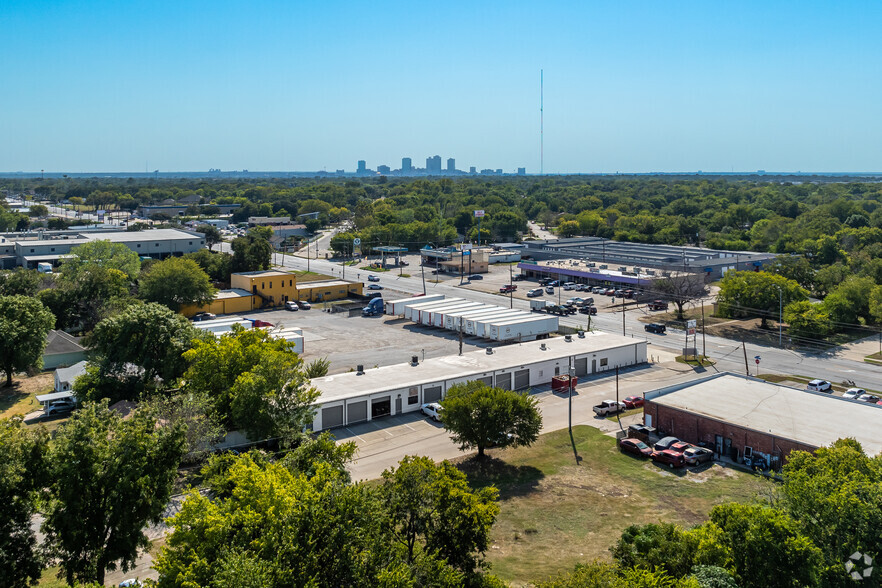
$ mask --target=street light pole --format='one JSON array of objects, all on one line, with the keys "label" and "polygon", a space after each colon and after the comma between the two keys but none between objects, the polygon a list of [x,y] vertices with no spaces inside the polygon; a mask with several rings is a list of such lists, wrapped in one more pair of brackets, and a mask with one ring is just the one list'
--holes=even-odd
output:
[{"label": "street light pole", "polygon": [[781,286],[778,286],[779,292],[779,347],[782,347],[782,310],[783,306],[782,302],[783,298]]},{"label": "street light pole", "polygon": [[573,358],[571,355],[569,358],[569,366],[568,373],[569,377],[568,386],[569,391],[568,400],[568,426],[570,434],[572,435],[572,403],[573,383],[573,379],[575,374],[575,370],[573,364]]}]

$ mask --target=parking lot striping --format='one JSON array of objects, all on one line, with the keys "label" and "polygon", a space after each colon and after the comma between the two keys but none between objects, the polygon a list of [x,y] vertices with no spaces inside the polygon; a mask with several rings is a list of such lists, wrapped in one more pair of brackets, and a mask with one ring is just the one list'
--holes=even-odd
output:
[{"label": "parking lot striping", "polygon": [[353,436],[359,440],[364,443],[365,441],[363,438],[356,434],[351,430],[347,427],[344,429],[347,431]]}]

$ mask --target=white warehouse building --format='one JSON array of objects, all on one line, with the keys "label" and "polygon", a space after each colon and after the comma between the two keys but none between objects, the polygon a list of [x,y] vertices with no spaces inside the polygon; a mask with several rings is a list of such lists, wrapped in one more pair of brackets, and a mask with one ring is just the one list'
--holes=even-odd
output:
[{"label": "white warehouse building", "polygon": [[422,404],[441,401],[450,387],[456,384],[475,380],[506,389],[523,390],[550,383],[554,376],[567,374],[572,363],[577,377],[644,363],[647,356],[647,342],[617,335],[588,333],[580,337],[562,337],[505,346],[432,359],[322,377],[312,380],[312,384],[320,393],[312,430],[328,429],[419,410]]}]

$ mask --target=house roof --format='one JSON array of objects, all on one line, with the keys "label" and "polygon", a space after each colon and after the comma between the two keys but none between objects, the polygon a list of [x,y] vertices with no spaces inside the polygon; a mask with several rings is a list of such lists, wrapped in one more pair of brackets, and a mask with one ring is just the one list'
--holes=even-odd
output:
[{"label": "house roof", "polygon": [[57,380],[62,383],[67,383],[72,385],[75,379],[86,372],[87,361],[81,361],[69,367],[57,369],[55,375]]},{"label": "house roof", "polygon": [[47,336],[47,344],[45,349],[43,355],[51,355],[73,353],[85,351],[85,347],[79,344],[82,338],[73,336],[63,331],[57,330],[50,330]]}]

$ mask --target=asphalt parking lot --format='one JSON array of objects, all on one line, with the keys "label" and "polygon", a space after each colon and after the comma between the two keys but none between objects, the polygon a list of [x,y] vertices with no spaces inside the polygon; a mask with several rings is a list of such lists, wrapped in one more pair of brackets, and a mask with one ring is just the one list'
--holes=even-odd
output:
[{"label": "asphalt parking lot", "polygon": [[[409,362],[412,356],[417,355],[421,359],[457,354],[459,349],[458,336],[454,333],[441,329],[416,325],[406,320],[388,316],[364,317],[359,316],[349,317],[347,313],[324,313],[318,304],[309,309],[293,312],[282,310],[270,310],[245,313],[241,315],[266,321],[278,326],[302,328],[304,337],[304,361],[325,357],[331,361],[329,374],[342,373],[354,370],[359,363],[368,368]],[[497,345],[482,339],[467,336],[463,343],[463,352]],[[403,298],[408,296],[385,289],[384,294],[388,299]]]}]

